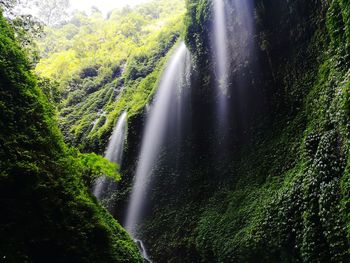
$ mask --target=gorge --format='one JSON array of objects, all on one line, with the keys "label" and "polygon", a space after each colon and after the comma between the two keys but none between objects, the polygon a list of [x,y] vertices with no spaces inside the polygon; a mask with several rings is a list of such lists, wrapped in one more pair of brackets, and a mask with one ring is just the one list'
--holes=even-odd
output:
[{"label": "gorge", "polygon": [[136,6],[113,10],[105,18],[97,9],[88,14],[76,12],[70,18],[55,25],[48,25],[42,38],[36,41],[41,58],[33,68],[30,53],[20,41],[18,30],[10,18],[0,18],[0,60],[4,64],[0,69],[0,202],[4,216],[0,219],[0,257],[9,262],[292,262],[349,262],[350,233],[350,2],[343,0],[185,0],[153,0]]}]

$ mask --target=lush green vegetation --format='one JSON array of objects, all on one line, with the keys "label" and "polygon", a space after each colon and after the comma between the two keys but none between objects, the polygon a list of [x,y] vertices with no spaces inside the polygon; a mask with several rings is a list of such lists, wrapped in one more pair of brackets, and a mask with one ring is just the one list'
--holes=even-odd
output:
[{"label": "lush green vegetation", "polygon": [[[184,38],[193,58],[194,71],[191,77],[191,102],[181,129],[182,143],[175,142],[170,137],[160,151],[159,162],[155,168],[144,220],[139,227],[139,232],[154,262],[349,262],[350,241],[350,3],[345,0],[280,0],[253,0],[254,32],[252,51],[240,65],[231,62],[230,79],[229,137],[225,142],[226,151],[218,152],[217,147],[215,79],[212,40],[212,1],[204,0],[172,1],[156,0],[135,7],[112,11],[105,19],[97,9],[89,15],[78,13],[65,22],[52,24],[45,29],[46,35],[37,42],[41,59],[35,68],[36,78],[29,67],[37,60],[32,40],[25,46],[26,32],[17,35],[17,43],[11,29],[2,17],[0,24],[0,115],[0,200],[3,215],[0,221],[0,257],[5,256],[9,262],[141,262],[136,247],[126,233],[107,211],[98,204],[89,191],[96,177],[105,175],[120,183],[113,197],[113,217],[124,219],[147,112],[144,108],[151,101],[165,64],[180,37]],[[121,173],[118,167],[95,153],[102,153],[118,117],[125,109],[128,113],[128,139]],[[226,1],[226,12],[232,15],[229,27],[235,29],[240,25],[231,1]],[[32,58],[30,63],[21,50],[20,44]]]},{"label": "lush green vegetation", "polygon": [[[264,105],[260,113],[255,114],[243,138],[230,153],[231,163],[219,162],[202,152],[203,148],[196,152],[197,159],[191,159],[192,164],[183,163],[188,169],[180,172],[183,182],[176,186],[176,192],[161,193],[162,186],[172,185],[174,174],[172,170],[159,171],[161,179],[155,184],[153,192],[154,212],[141,227],[145,241],[149,240],[151,253],[157,261],[186,262],[347,262],[349,258],[349,160],[349,65],[349,2],[336,0],[327,2],[313,1],[283,1],[278,4],[274,1],[262,0],[255,3],[257,47],[256,58],[250,56],[251,62],[258,61],[263,65],[258,76],[253,70],[247,72],[237,68],[233,70],[254,80],[250,85],[258,87],[263,96],[251,89],[249,96],[259,96]],[[186,18],[187,30],[186,41],[196,59],[199,75],[195,90],[209,101],[212,78],[211,71],[210,38],[211,2],[198,0],[187,2],[188,12]],[[207,124],[213,122],[209,117],[204,119]],[[206,145],[212,143],[210,138],[205,141]],[[203,125],[202,129],[211,129],[208,125]]]},{"label": "lush green vegetation", "polygon": [[[266,135],[258,138],[256,142],[243,147],[237,171],[238,178],[233,187],[216,193],[203,213],[196,229],[195,242],[202,254],[207,260],[253,262],[257,260],[269,262],[345,262],[349,260],[348,250],[349,244],[346,228],[346,210],[342,205],[349,197],[346,193],[346,160],[349,155],[349,116],[346,112],[349,59],[345,35],[347,26],[344,22],[350,6],[333,0],[326,8],[327,21],[324,25],[321,18],[325,13],[320,12],[310,17],[314,24],[302,25],[302,17],[297,17],[300,23],[299,34],[309,34],[315,24],[319,28],[311,35],[301,36],[307,38],[298,43],[295,37],[291,41],[300,45],[294,54],[289,48],[291,60],[278,69],[275,56],[270,59],[275,62],[275,78],[286,86],[287,94],[282,94],[281,90],[275,90],[273,96],[283,96],[286,102],[278,108],[273,107],[271,112],[276,115],[285,114],[275,119],[270,131],[265,131]],[[270,46],[270,54],[279,53],[273,48],[277,45],[267,38]],[[274,10],[265,0],[266,14],[271,14]],[[324,47],[319,54],[315,52],[316,47]],[[223,206],[223,198],[228,201]],[[264,19],[272,19],[269,15]]]},{"label": "lush green vegetation", "polygon": [[106,19],[96,9],[90,16],[83,13],[77,13],[68,21],[59,27],[47,28],[46,37],[39,42],[42,58],[36,68],[36,72],[42,77],[50,79],[60,83],[59,88],[62,97],[58,107],[60,115],[59,122],[65,136],[66,141],[85,151],[103,151],[110,134],[118,116],[123,110],[127,110],[129,118],[142,110],[153,93],[168,52],[176,42],[183,29],[184,2],[180,0],[173,1],[157,0],[133,8],[125,7],[124,9],[111,12]]},{"label": "lush green vegetation", "polygon": [[66,146],[56,123],[55,110],[39,87],[31,71],[29,62],[16,40],[12,29],[1,15],[0,20],[0,89],[0,200],[2,215],[0,221],[0,248],[1,260],[7,262],[142,262],[136,246],[128,235],[106,210],[99,205],[89,190],[89,182],[101,174],[105,174],[115,179],[119,179],[115,165],[94,154],[81,154],[76,150]]}]

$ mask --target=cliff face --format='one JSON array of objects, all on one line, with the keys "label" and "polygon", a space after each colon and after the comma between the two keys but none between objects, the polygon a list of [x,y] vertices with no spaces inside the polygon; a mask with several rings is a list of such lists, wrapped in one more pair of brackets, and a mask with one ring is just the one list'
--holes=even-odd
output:
[{"label": "cliff face", "polygon": [[[227,31],[227,69],[225,82],[218,77],[215,44],[213,40],[214,2],[210,0],[187,0],[185,41],[192,54],[192,67],[185,79],[186,87],[178,114],[176,120],[169,117],[164,141],[154,164],[138,233],[155,262],[349,262],[350,212],[350,5],[347,0],[247,0],[249,8],[241,9],[243,1],[225,0]],[[0,220],[0,256],[11,262],[142,262],[135,245],[121,227],[90,193],[86,182],[87,173],[78,151],[67,147],[56,125],[53,108],[38,87],[26,60],[5,20],[0,17],[0,61],[4,64],[0,69],[0,199],[3,215]],[[147,106],[151,102],[165,65],[182,31],[180,12],[165,30],[154,36],[147,49],[137,46],[138,52],[129,60],[124,71],[125,59],[118,60],[118,66],[105,74],[106,79],[98,76],[96,65],[76,69],[76,79],[67,80],[75,91],[66,91],[66,101],[61,105],[62,129],[67,141],[83,150],[101,152],[121,111],[128,110],[128,139],[121,171],[124,176],[112,198],[116,204],[110,209],[116,218],[123,222],[148,115]],[[225,103],[225,121],[220,120],[220,104]],[[227,88],[224,99],[217,91],[218,86]],[[164,16],[172,14],[168,7]]]},{"label": "cliff face", "polygon": [[[349,83],[350,5],[343,0],[323,1],[287,1],[255,0],[252,11],[254,30],[252,38],[243,39],[236,45],[251,45],[251,52],[243,60],[233,59],[230,68],[230,86],[228,134],[225,138],[225,151],[216,150],[218,130],[215,126],[215,109],[217,102],[214,92],[215,78],[213,63],[211,36],[213,2],[204,0],[188,1],[186,41],[193,55],[194,63],[191,92],[191,110],[184,121],[183,130],[183,141],[178,152],[171,144],[165,146],[149,197],[149,212],[141,228],[143,238],[156,262],[329,262],[348,261],[349,222]],[[228,5],[232,28],[239,28],[235,7]],[[229,39],[232,48],[236,41],[233,32]],[[231,56],[239,56],[235,52],[231,50]]]},{"label": "cliff face", "polygon": [[27,59],[16,40],[13,32],[5,19],[0,15],[0,127],[0,205],[1,209],[0,230],[0,253],[2,262],[143,262],[136,246],[127,233],[97,201],[90,193],[85,178],[88,169],[79,157],[80,155],[76,150],[68,148],[63,141],[63,137],[57,126],[54,109],[38,86]]}]

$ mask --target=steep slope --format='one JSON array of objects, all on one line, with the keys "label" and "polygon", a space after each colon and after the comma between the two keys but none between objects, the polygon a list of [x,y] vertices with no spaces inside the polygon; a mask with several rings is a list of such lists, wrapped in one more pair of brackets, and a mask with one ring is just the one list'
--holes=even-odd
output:
[{"label": "steep slope", "polygon": [[[148,194],[148,213],[140,227],[140,235],[149,249],[151,257],[157,262],[343,262],[349,261],[349,138],[349,2],[340,0],[326,1],[277,1],[263,0],[253,1],[254,33],[253,52],[240,64],[232,63],[230,68],[231,76],[230,82],[231,96],[229,100],[230,109],[229,136],[226,142],[227,148],[225,152],[216,150],[215,108],[217,103],[214,91],[215,79],[212,50],[212,0],[187,1],[188,14],[186,18],[187,28],[186,40],[196,64],[196,70],[192,76],[192,111],[187,113],[191,119],[191,124],[185,128],[184,143],[178,149],[170,144],[164,148],[152,180],[152,188]],[[226,1],[227,12],[232,15],[231,28],[239,28],[244,21],[238,21],[237,9]],[[140,134],[143,130],[131,122],[131,128]],[[233,48],[238,40],[230,38]],[[236,56],[235,50],[231,50],[231,56]],[[139,137],[131,135],[129,141]]]},{"label": "steep slope", "polygon": [[[152,172],[152,183],[146,197],[144,219],[138,228],[138,235],[144,242],[152,259],[158,262],[349,262],[350,222],[349,218],[350,178],[349,134],[350,100],[349,78],[350,8],[348,1],[340,0],[281,1],[265,0],[245,1],[251,4],[252,36],[246,33],[247,22],[240,16],[239,0],[224,1],[227,19],[230,62],[228,70],[227,116],[226,133],[218,126],[217,108],[220,100],[215,91],[217,79],[213,32],[213,0],[190,0],[187,5],[185,41],[192,54],[194,68],[190,77],[191,84],[189,106],[182,116],[179,128],[181,140],[175,141],[169,132],[160,152],[159,159]],[[67,141],[85,150],[103,151],[117,117],[125,108],[131,117],[128,121],[127,147],[122,169],[124,176],[118,187],[114,215],[120,220],[125,219],[125,207],[128,200],[144,128],[148,115],[145,105],[150,102],[169,52],[180,35],[182,17],[178,16],[160,38],[156,36],[150,48],[110,64],[99,62],[74,73],[76,77],[69,80],[65,101],[60,105],[61,125]],[[106,75],[100,73],[100,68],[112,70]],[[101,109],[109,114],[106,122],[105,114],[98,116]],[[251,52],[241,55],[248,45]],[[162,45],[154,49],[153,44],[159,41]],[[121,71],[126,60],[126,71]]]},{"label": "steep slope", "polygon": [[31,72],[28,61],[15,40],[13,32],[1,14],[0,21],[0,116],[0,205],[1,209],[0,228],[0,253],[2,262],[142,262],[136,246],[117,222],[99,205],[89,192],[88,187],[84,179],[90,172],[76,150],[68,148],[63,142],[63,138],[57,126],[53,108],[37,85],[36,79]]},{"label": "steep slope", "polygon": [[127,110],[129,118],[142,110],[154,92],[160,74],[168,53],[177,40],[183,30],[183,19],[185,8],[183,0],[170,1],[162,0],[154,0],[132,8],[126,7],[120,10],[113,10],[106,19],[98,12],[88,15],[78,12],[70,21],[58,28],[48,28],[46,37],[40,43],[42,58],[36,69],[40,76],[46,77],[59,82],[62,96],[61,102],[58,106],[60,115],[59,122],[66,141],[84,151],[96,151],[101,153],[104,151],[117,119],[123,110]]}]

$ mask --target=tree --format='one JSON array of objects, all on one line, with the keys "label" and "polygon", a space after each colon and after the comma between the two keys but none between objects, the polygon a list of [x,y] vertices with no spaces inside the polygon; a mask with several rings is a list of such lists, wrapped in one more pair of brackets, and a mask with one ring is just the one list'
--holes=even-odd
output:
[{"label": "tree", "polygon": [[12,9],[15,5],[17,1],[15,0],[0,0],[0,6],[2,10],[6,12],[7,10]]},{"label": "tree", "polygon": [[15,17],[20,15],[20,12],[17,11],[21,10],[29,6],[30,4],[29,5],[30,0],[0,0],[0,9],[4,14],[5,17],[13,19]]},{"label": "tree", "polygon": [[14,31],[14,35],[21,46],[21,48],[25,50],[30,60],[32,67],[38,62],[39,58],[38,49],[37,50],[36,40],[43,36],[44,32],[44,28],[42,23],[36,18],[29,14],[25,14],[24,10],[33,8],[33,0],[0,0],[0,11],[2,11],[8,22]]},{"label": "tree", "polygon": [[48,0],[44,1],[40,0],[36,0],[35,3],[38,9],[38,15],[43,22],[48,25],[53,26],[54,26],[60,23],[66,19],[68,15],[67,13],[67,9],[68,9],[70,5],[69,0]]}]

